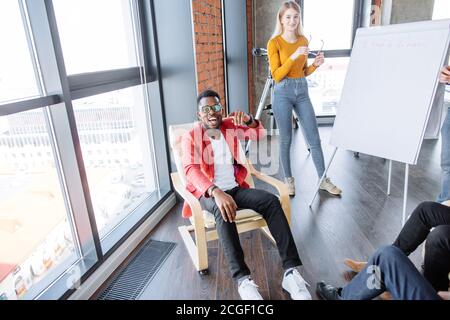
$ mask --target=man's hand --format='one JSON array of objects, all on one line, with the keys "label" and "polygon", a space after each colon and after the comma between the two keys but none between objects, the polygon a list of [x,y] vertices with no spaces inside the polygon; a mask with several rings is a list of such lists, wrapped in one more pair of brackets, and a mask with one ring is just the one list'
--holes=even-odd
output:
[{"label": "man's hand", "polygon": [[245,125],[245,121],[246,122],[250,121],[251,117],[247,114],[242,111],[236,111],[229,114],[229,117],[231,117],[233,121],[234,125],[239,126]]},{"label": "man's hand", "polygon": [[443,67],[441,70],[440,76],[439,78],[441,83],[450,83],[450,66],[446,66],[448,67]]},{"label": "man's hand", "polygon": [[438,292],[438,295],[444,300],[450,300],[450,291],[442,291]]},{"label": "man's hand", "polygon": [[225,221],[230,223],[235,221],[237,206],[233,198],[228,194],[221,190],[217,188],[213,190],[213,195],[215,202],[219,209],[221,213],[224,220]]}]

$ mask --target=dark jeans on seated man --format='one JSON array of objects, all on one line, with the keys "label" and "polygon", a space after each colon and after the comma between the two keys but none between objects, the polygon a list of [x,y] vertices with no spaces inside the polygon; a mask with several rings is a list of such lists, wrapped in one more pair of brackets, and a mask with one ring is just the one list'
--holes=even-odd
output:
[{"label": "dark jeans on seated man", "polygon": [[[252,189],[245,189],[238,187],[225,192],[233,197],[236,204],[239,209],[251,209],[261,214],[266,221],[270,231],[277,244],[284,271],[302,264],[300,260],[294,240],[288,223],[278,198],[274,195],[264,190]],[[223,247],[225,256],[228,262],[233,279],[238,280],[251,274],[244,260],[244,254],[240,242],[236,224],[224,221],[220,211],[213,198],[200,197],[200,202],[203,209],[209,211],[215,216],[216,226],[220,243]]]},{"label": "dark jeans on seated man", "polygon": [[447,291],[449,287],[449,280],[448,275],[450,271],[450,207],[434,202],[424,202],[416,208],[406,223],[393,245],[397,247],[407,255],[411,254],[421,244],[426,240],[425,248],[424,267],[424,277],[429,281],[436,291]]},{"label": "dark jeans on seated man", "polygon": [[[394,299],[409,300],[423,299],[428,300],[440,299],[436,291],[447,291],[449,287],[450,257],[450,208],[435,202],[424,202],[415,209],[392,246],[384,247],[377,251],[370,259],[363,270],[346,286],[342,289],[338,289],[321,282],[317,285],[318,294],[325,299],[356,299],[363,300],[373,298],[388,290]],[[411,253],[426,239],[424,266],[424,274],[423,277],[407,257]]]}]

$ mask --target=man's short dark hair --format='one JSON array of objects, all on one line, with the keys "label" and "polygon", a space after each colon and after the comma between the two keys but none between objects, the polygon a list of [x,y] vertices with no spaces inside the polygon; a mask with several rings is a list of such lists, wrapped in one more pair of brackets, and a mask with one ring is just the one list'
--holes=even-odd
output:
[{"label": "man's short dark hair", "polygon": [[197,98],[197,104],[199,107],[200,101],[201,99],[209,97],[214,97],[218,99],[220,102],[220,97],[218,93],[213,90],[208,89],[200,93]]}]

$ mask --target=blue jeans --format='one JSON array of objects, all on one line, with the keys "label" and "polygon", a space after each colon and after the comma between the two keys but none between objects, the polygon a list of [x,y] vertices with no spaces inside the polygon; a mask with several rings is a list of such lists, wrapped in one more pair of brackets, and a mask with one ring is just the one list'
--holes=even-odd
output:
[{"label": "blue jeans", "polygon": [[369,260],[365,268],[346,286],[341,290],[341,298],[344,300],[369,300],[374,298],[386,291],[390,292],[394,300],[441,300],[434,288],[419,272],[413,264],[403,252],[398,248],[394,246],[387,246],[379,249]]},{"label": "blue jeans", "polygon": [[441,131],[442,139],[441,162],[442,173],[441,192],[436,201],[439,202],[443,202],[450,199],[450,109],[449,109]]},{"label": "blue jeans", "polygon": [[290,161],[290,150],[292,138],[292,112],[294,108],[299,118],[300,124],[303,129],[306,141],[310,149],[311,155],[318,175],[321,177],[325,170],[324,158],[314,110],[308,94],[308,86],[305,78],[286,78],[275,85],[274,92],[274,98],[272,107],[275,118],[280,134],[280,157],[285,177],[292,177],[292,173]]}]

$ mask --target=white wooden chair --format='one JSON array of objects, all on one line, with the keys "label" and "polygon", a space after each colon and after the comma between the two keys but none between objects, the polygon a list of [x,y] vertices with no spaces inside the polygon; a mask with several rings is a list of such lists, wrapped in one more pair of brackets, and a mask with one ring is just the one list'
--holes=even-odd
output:
[{"label": "white wooden chair", "polygon": [[[170,145],[173,157],[178,171],[170,174],[175,189],[179,194],[190,206],[192,213],[190,220],[190,225],[182,225],[178,229],[197,271],[202,275],[208,273],[208,265],[207,242],[217,240],[218,236],[215,227],[215,220],[213,214],[201,209],[200,203],[186,188],[186,178],[183,168],[181,158],[182,160],[181,140],[183,135],[193,128],[195,123],[169,126]],[[240,146],[240,158],[246,167],[248,172],[246,182],[254,189],[254,184],[252,176],[273,186],[277,190],[279,199],[290,226],[290,201],[287,186],[282,182],[274,178],[257,171],[245,156],[242,146]],[[237,211],[236,221],[238,232],[241,233],[257,229],[261,229],[266,236],[274,243],[275,242],[271,234],[265,221],[260,214],[252,210],[246,209]]]}]

